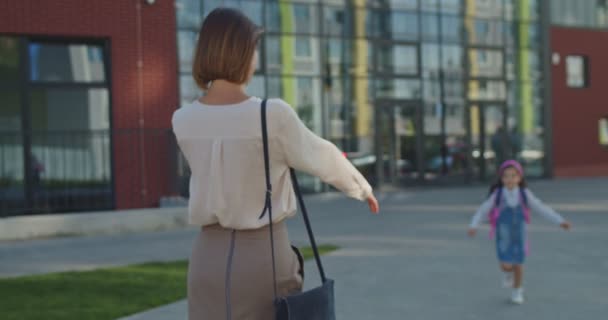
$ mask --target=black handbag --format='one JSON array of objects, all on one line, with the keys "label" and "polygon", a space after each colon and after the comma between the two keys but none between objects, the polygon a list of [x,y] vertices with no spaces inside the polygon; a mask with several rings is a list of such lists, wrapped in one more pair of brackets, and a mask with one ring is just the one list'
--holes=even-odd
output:
[{"label": "black handbag", "polygon": [[261,115],[264,161],[265,163],[266,187],[265,206],[260,218],[264,217],[265,213],[268,212],[269,220],[273,274],[274,302],[276,313],[275,320],[335,320],[334,281],[327,278],[324,271],[307,212],[294,169],[290,168],[290,173],[293,185],[304,220],[317,266],[321,277],[322,285],[308,291],[284,297],[278,297],[277,292],[276,271],[274,247],[271,197],[272,193],[272,187],[270,179],[269,148],[267,132],[266,106],[267,100],[263,100],[261,106]]}]

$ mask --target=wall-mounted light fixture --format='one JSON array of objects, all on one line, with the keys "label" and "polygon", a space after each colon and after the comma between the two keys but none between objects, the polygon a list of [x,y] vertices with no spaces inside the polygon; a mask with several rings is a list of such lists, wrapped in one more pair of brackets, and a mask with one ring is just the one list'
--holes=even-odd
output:
[{"label": "wall-mounted light fixture", "polygon": [[152,5],[156,3],[156,0],[144,0],[144,2],[148,5]]}]

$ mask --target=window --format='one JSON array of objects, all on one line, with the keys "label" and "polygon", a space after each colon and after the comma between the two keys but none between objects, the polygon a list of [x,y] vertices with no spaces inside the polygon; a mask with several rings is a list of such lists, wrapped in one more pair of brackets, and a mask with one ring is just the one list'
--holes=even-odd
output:
[{"label": "window", "polygon": [[576,56],[572,55],[566,57],[566,70],[567,86],[571,88],[584,88],[589,86],[588,76],[587,73],[589,69],[588,66],[588,60],[586,56]]},{"label": "window", "polygon": [[[0,141],[0,213],[10,215],[34,212],[38,210],[65,211],[112,208],[112,190],[110,164],[112,157],[110,146],[110,92],[103,43],[60,41],[51,39],[45,40],[0,36]],[[11,203],[9,207],[4,206],[9,193]],[[21,99],[22,94],[27,95],[27,99]],[[28,117],[27,121],[23,121],[24,116]]]},{"label": "window", "polygon": [[469,61],[470,75],[474,77],[500,77],[503,73],[503,55],[501,51],[496,50],[492,50],[471,49],[469,52]]},{"label": "window", "polygon": [[599,142],[601,146],[608,147],[608,116],[607,116],[600,119],[598,124],[599,136]]},{"label": "window", "polygon": [[19,66],[20,60],[18,47],[19,43],[17,38],[10,37],[0,36],[0,84],[6,83],[10,84],[14,84],[18,78],[19,70]]},{"label": "window", "polygon": [[105,75],[102,46],[79,44],[60,44],[52,43],[32,42],[28,48],[28,52],[31,66],[30,75],[30,80],[36,82],[100,82],[105,81]]},{"label": "window", "polygon": [[394,46],[386,46],[380,47],[377,53],[379,65],[378,67],[380,72],[385,72],[399,74],[417,74],[417,50],[415,46],[396,45]]},{"label": "window", "polygon": [[394,12],[394,11],[390,13],[390,25],[391,23],[390,32],[392,35],[393,39],[400,40],[414,40],[418,38],[418,17],[415,13],[401,12]]},{"label": "window", "polygon": [[177,16],[178,27],[183,28],[198,28],[201,23],[201,10],[200,6],[202,1],[196,0],[177,0],[175,4]]}]

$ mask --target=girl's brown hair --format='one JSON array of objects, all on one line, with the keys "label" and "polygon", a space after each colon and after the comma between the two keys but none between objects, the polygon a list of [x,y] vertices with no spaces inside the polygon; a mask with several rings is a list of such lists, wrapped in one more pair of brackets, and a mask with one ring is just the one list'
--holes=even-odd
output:
[{"label": "girl's brown hair", "polygon": [[220,79],[239,84],[243,84],[248,81],[249,71],[259,39],[263,31],[246,16],[238,10],[230,8],[216,8],[206,17],[201,27],[193,64],[193,77],[199,87],[203,90],[209,89],[210,82]]}]

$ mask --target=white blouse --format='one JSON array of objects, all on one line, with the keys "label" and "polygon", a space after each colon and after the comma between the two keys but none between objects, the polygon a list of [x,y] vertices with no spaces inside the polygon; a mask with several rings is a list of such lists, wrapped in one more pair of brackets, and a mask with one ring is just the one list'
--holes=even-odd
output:
[{"label": "white blouse", "polygon": [[[553,210],[553,209],[546,205],[533,194],[529,189],[525,189],[528,207],[533,211],[541,215],[548,220],[556,224],[560,224],[564,221],[563,217]],[[470,226],[472,228],[476,228],[480,223],[485,216],[486,218],[494,206],[497,193],[496,190],[479,208],[473,217]],[[517,207],[520,203],[520,191],[518,187],[511,189],[503,188],[501,203],[505,204],[510,207]]]},{"label": "white blouse", "polygon": [[[265,175],[261,131],[261,99],[253,97],[234,105],[210,106],[196,101],[177,110],[172,117],[173,129],[179,145],[191,169],[189,209],[189,222],[194,225],[208,225],[218,223],[226,228],[241,229],[256,229],[268,224],[268,219],[258,219],[264,206],[265,190]],[[311,174],[332,185],[350,197],[363,201],[372,194],[372,188],[361,174],[344,156],[336,146],[312,133],[301,121],[294,110],[285,102],[279,99],[270,99],[267,104],[267,118],[270,160],[271,182],[273,186],[272,202],[273,208],[273,221],[277,222],[294,215],[296,211],[296,201],[290,178],[289,167]]]}]

